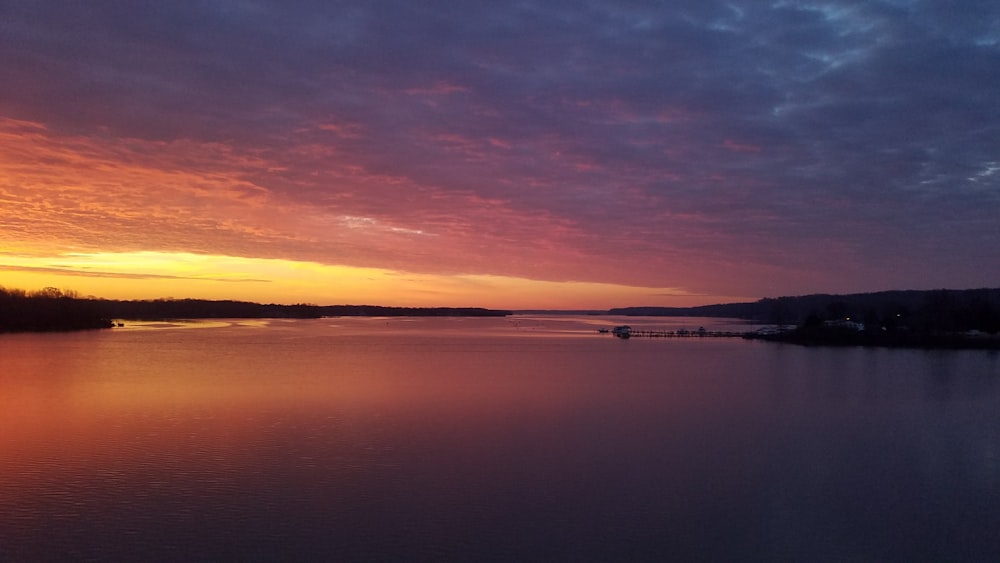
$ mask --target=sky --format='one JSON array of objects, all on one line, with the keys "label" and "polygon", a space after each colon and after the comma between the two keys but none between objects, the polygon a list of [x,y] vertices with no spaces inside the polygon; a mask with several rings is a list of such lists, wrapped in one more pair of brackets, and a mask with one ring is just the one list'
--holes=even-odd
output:
[{"label": "sky", "polygon": [[753,1],[412,1],[0,1],[0,286],[33,290],[50,285],[104,298],[234,298],[261,302],[519,308],[602,308],[638,305],[687,306],[791,295],[909,289],[996,287],[1000,283],[1000,5],[993,0]]}]

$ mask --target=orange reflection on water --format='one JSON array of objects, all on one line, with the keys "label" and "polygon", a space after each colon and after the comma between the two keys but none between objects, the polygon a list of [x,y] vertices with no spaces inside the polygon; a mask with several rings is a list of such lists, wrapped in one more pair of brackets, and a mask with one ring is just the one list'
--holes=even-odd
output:
[{"label": "orange reflection on water", "polygon": [[[128,475],[150,486],[173,482],[174,476],[200,472],[232,487],[262,467],[284,467],[297,476],[323,483],[344,471],[373,470],[388,462],[386,451],[420,465],[424,455],[462,458],[490,475],[510,464],[512,452],[524,447],[546,457],[618,434],[617,443],[599,447],[609,457],[652,431],[684,427],[705,408],[741,402],[746,395],[738,380],[721,387],[711,372],[692,379],[675,359],[668,364],[663,347],[593,336],[583,342],[576,336],[538,338],[533,329],[564,331],[563,320],[550,326],[538,320],[520,326],[507,319],[321,319],[313,321],[230,322],[196,323],[185,329],[162,324],[91,333],[4,336],[0,350],[10,361],[0,381],[0,470],[25,491],[36,491],[62,474],[91,479]],[[721,372],[732,361],[705,342],[699,365],[715,364]],[[646,365],[641,373],[622,367],[630,365]]]}]

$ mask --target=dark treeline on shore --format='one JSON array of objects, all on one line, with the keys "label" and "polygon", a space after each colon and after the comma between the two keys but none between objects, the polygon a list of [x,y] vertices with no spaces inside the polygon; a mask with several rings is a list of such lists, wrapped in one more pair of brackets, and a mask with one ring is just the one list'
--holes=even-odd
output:
[{"label": "dark treeline on shore", "polygon": [[79,297],[75,292],[49,288],[32,292],[0,287],[0,332],[43,331],[57,331],[108,328],[114,325],[113,320],[150,320],[228,318],[318,318],[326,316],[506,316],[511,312],[479,308],[420,308],[361,305],[342,305],[322,306],[310,304],[280,305],[227,300],[177,299],[135,300],[111,300]]},{"label": "dark treeline on shore", "polygon": [[129,301],[101,300],[102,305],[112,318],[143,320],[172,319],[231,318],[317,318],[329,316],[505,316],[511,312],[477,308],[418,308],[363,305],[340,305],[322,306],[310,304],[283,305],[223,300],[219,301],[194,299],[165,299],[146,301]]},{"label": "dark treeline on shore", "polygon": [[62,331],[109,328],[113,325],[97,300],[79,298],[72,292],[65,292],[52,288],[31,292],[0,287],[0,332]]},{"label": "dark treeline on shore", "polygon": [[911,290],[839,295],[822,294],[788,297],[766,298],[750,303],[721,304],[686,308],[632,307],[609,310],[609,314],[639,316],[695,316],[740,318],[770,324],[803,326],[815,322],[850,320],[873,327],[891,329],[904,327],[911,330],[957,332],[975,330],[992,334],[1000,332],[1000,288],[961,290]]},{"label": "dark treeline on shore", "polygon": [[793,297],[767,298],[751,303],[724,304],[689,308],[634,307],[610,310],[613,315],[733,317],[795,328],[754,334],[753,338],[809,345],[847,345],[931,348],[983,348],[1000,349],[1000,288],[963,290],[914,290],[842,295],[821,294]]},{"label": "dark treeline on shore", "polygon": [[[687,308],[633,307],[608,310],[606,314],[640,316],[691,316],[739,318],[767,324],[796,327],[790,330],[756,336],[764,339],[809,344],[906,346],[919,347],[1000,347],[1000,288],[963,290],[915,290],[843,295],[822,294],[791,297],[767,298],[751,303],[721,304]],[[227,318],[317,318],[328,316],[505,316],[511,311],[476,308],[422,308],[351,305],[322,306],[311,304],[279,305],[227,300],[175,299],[137,300],[112,300],[80,297],[74,292],[48,288],[32,292],[0,288],[0,332],[84,330],[115,326],[113,321]]]}]

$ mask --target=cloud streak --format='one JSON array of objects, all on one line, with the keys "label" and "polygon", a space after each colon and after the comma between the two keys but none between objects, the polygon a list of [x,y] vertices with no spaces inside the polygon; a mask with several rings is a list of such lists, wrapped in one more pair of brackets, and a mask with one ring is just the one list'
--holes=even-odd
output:
[{"label": "cloud streak", "polygon": [[271,280],[244,278],[238,278],[178,276],[178,275],[103,271],[95,270],[88,270],[76,268],[58,267],[18,266],[0,264],[0,271],[4,270],[35,273],[52,274],[63,276],[72,276],[119,279],[147,280],[155,279],[211,281],[224,282],[243,282],[266,283]]},{"label": "cloud streak", "polygon": [[694,294],[758,296],[810,292],[995,285],[1000,269],[994,250],[1000,242],[1000,108],[994,98],[1000,70],[1000,8],[986,2],[883,1],[871,2],[592,2],[568,6],[548,2],[496,3],[215,2],[123,7],[102,3],[12,2],[0,28],[8,87],[0,96],[0,219],[6,245],[117,251],[156,250],[284,259],[449,275],[482,275],[679,288]]}]

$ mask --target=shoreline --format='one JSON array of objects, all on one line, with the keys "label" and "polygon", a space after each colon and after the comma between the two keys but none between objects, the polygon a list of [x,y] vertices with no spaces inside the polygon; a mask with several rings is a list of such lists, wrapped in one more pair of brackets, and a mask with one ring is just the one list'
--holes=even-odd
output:
[{"label": "shoreline", "polygon": [[769,334],[747,333],[744,338],[750,340],[757,340],[806,346],[888,348],[939,350],[1000,350],[1000,335],[975,334],[942,332],[914,332],[830,331],[800,328],[787,331]]}]

